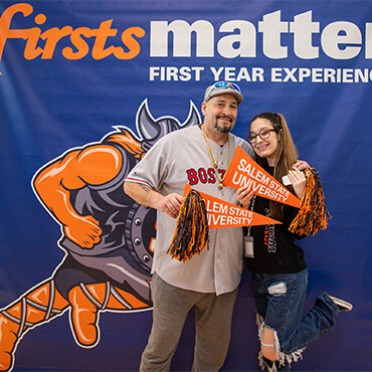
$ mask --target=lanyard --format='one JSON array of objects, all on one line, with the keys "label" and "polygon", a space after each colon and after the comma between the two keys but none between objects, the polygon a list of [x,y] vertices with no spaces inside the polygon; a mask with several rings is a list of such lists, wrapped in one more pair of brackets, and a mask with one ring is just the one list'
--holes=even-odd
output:
[{"label": "lanyard", "polygon": [[[256,197],[258,196],[254,195],[252,199],[250,207],[250,211],[252,211],[253,213],[255,204],[256,201]],[[248,234],[246,235],[252,235],[250,234],[251,232],[251,226],[249,226],[248,229]]]}]

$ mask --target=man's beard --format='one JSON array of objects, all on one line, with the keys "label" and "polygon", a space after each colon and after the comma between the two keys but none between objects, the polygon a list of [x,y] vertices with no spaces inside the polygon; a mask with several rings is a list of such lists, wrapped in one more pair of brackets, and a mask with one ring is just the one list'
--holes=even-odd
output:
[{"label": "man's beard", "polygon": [[217,121],[216,120],[215,126],[216,130],[221,133],[225,134],[229,133],[232,129],[232,122],[229,123],[231,123],[230,126],[219,125]]}]

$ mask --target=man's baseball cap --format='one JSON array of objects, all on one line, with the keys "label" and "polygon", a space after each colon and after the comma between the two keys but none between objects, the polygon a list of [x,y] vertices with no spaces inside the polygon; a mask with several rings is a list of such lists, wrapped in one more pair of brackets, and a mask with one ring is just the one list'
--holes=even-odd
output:
[{"label": "man's baseball cap", "polygon": [[223,81],[219,81],[211,85],[206,89],[204,97],[204,101],[206,102],[211,98],[218,95],[225,94],[232,94],[234,95],[236,99],[238,104],[240,104],[243,100],[243,96],[239,87],[237,84],[230,82]]}]

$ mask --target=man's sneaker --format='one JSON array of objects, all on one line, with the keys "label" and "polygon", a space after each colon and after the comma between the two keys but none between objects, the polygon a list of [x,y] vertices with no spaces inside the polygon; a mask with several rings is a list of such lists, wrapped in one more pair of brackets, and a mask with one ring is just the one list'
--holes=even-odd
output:
[{"label": "man's sneaker", "polygon": [[353,306],[352,304],[346,301],[330,295],[328,295],[337,306],[340,312],[348,312],[352,310]]}]

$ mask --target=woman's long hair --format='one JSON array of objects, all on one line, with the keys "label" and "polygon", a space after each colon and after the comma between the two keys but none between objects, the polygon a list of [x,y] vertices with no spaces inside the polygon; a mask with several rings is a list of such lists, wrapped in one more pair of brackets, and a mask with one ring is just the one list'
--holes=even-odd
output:
[{"label": "woman's long hair", "polygon": [[[277,162],[274,168],[274,172],[273,176],[282,184],[282,177],[286,175],[298,158],[298,154],[297,149],[294,143],[286,121],[283,115],[279,113],[264,112],[255,116],[252,120],[250,124],[255,120],[259,118],[268,120],[277,134],[279,135],[278,148],[278,153]],[[278,219],[283,219],[284,213],[284,205],[270,200],[270,217]],[[265,168],[268,166],[267,159],[259,157],[256,153],[256,159],[257,163]],[[291,186],[287,188],[293,193],[293,187]]]}]

